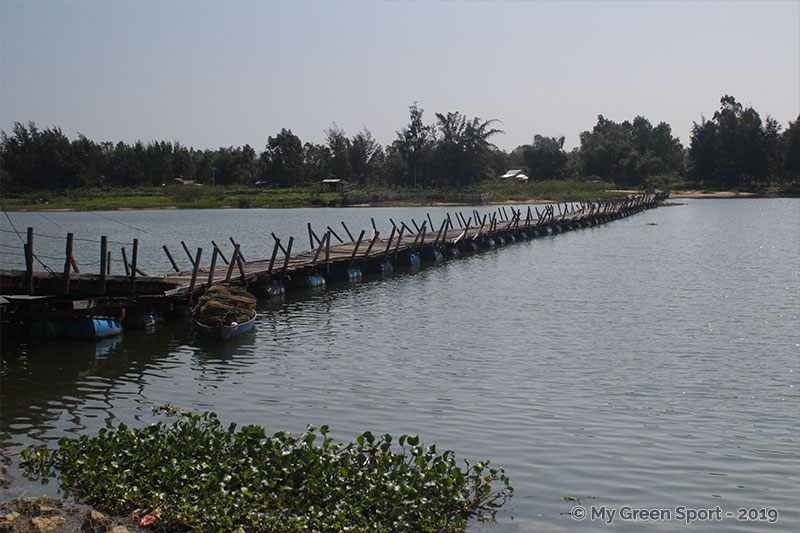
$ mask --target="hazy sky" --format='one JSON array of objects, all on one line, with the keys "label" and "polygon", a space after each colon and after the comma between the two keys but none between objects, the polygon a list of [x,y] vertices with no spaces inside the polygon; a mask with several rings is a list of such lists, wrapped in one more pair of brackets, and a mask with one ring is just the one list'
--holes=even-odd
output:
[{"label": "hazy sky", "polygon": [[593,128],[598,114],[619,122],[643,115],[654,124],[665,120],[687,146],[692,122],[711,117],[725,93],[786,125],[800,114],[800,0],[684,2],[674,1],[292,1],[0,1],[0,128],[9,133],[15,122],[35,121],[39,127],[59,126],[72,139],[79,132],[96,141],[172,140],[200,149],[249,144],[261,152],[268,137],[287,127],[304,141],[324,142],[325,132],[335,121],[350,137],[366,126],[383,146],[390,143],[408,122],[408,106],[417,100],[427,123],[434,123],[436,112],[458,111],[470,117],[499,119],[506,134],[492,138],[505,151],[531,141],[534,135],[565,136],[568,149],[577,145],[579,132]]}]

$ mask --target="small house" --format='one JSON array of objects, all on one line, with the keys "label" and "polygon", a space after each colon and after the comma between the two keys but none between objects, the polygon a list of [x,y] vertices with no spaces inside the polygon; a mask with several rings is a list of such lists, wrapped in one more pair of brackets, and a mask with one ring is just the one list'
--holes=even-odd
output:
[{"label": "small house", "polygon": [[345,180],[339,179],[325,179],[321,181],[323,187],[326,192],[332,192],[343,193],[348,191],[351,184]]}]

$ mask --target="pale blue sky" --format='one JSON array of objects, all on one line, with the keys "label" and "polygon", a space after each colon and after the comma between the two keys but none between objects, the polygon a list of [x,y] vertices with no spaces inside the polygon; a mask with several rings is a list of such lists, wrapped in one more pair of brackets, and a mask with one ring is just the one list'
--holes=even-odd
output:
[{"label": "pale blue sky", "polygon": [[642,114],[655,124],[665,120],[687,146],[692,122],[713,115],[725,93],[786,125],[800,114],[800,0],[728,2],[584,1],[204,1],[0,1],[0,127],[8,133],[16,122],[35,121],[39,127],[58,126],[73,139],[79,132],[96,141],[176,140],[199,149],[249,144],[261,152],[268,137],[288,127],[304,141],[324,142],[325,131],[335,121],[350,137],[365,126],[385,146],[408,121],[408,106],[417,100],[427,123],[435,122],[434,112],[460,111],[470,117],[499,118],[506,133],[493,139],[505,151],[532,140],[534,134],[567,137],[567,147],[577,146],[579,132],[593,128],[598,113],[619,122]]}]

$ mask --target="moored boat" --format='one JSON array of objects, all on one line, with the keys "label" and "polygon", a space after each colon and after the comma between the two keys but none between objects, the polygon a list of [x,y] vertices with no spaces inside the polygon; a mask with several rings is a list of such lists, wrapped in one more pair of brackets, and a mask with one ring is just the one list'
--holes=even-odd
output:
[{"label": "moored boat", "polygon": [[253,309],[252,316],[249,320],[241,323],[233,322],[229,324],[210,324],[204,323],[195,318],[195,323],[199,332],[207,337],[221,340],[225,340],[251,331],[255,325],[256,313]]}]

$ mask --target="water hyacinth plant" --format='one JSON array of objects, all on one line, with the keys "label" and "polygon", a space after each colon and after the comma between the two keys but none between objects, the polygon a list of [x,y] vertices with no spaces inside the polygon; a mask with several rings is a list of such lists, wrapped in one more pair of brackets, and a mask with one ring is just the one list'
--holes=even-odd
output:
[{"label": "water hyacinth plant", "polygon": [[121,424],[115,431],[101,430],[95,437],[62,438],[56,450],[33,446],[22,453],[22,463],[30,476],[49,476],[57,469],[63,488],[87,495],[97,507],[120,515],[146,509],[149,526],[160,530],[237,531],[462,531],[470,519],[492,519],[498,509],[514,492],[502,469],[490,468],[488,461],[457,467],[454,451],[437,452],[435,445],[422,447],[417,436],[401,436],[395,445],[389,434],[378,437],[367,431],[349,444],[334,443],[327,426],[311,427],[297,438],[281,431],[269,437],[261,426],[223,427],[215,413],[191,414],[167,406],[158,409],[175,418],[169,425],[161,422],[135,430]]}]

